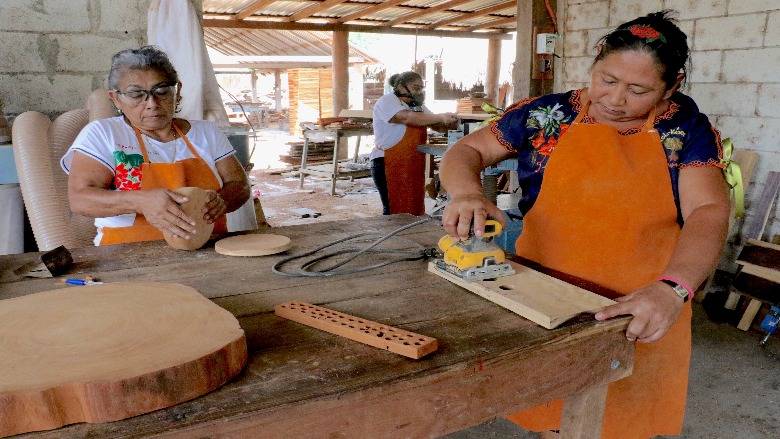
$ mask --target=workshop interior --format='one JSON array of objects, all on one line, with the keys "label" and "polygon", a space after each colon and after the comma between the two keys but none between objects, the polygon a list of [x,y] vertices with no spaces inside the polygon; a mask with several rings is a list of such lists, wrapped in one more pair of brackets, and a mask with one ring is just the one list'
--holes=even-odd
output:
[{"label": "workshop interior", "polygon": [[[780,438],[777,395],[780,360],[780,118],[780,8],[771,1],[530,0],[144,0],[114,1],[24,0],[0,6],[0,224],[0,437],[471,438]],[[635,378],[643,388],[631,407],[656,420],[616,419],[615,389]],[[675,401],[660,409],[641,399],[652,392]],[[657,334],[635,334],[639,327],[660,321]],[[654,379],[673,368],[668,392]],[[631,301],[660,309],[650,318]],[[682,56],[677,73],[663,70]],[[648,58],[656,69],[639,69]]]}]

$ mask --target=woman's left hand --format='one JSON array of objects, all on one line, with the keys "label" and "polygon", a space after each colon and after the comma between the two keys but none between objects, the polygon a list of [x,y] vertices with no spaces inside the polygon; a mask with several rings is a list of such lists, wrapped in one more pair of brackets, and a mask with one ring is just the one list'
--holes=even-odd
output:
[{"label": "woman's left hand", "polygon": [[634,315],[626,331],[626,336],[629,341],[637,341],[649,343],[659,340],[675,322],[681,313],[683,308],[684,302],[669,286],[661,282],[654,282],[625,296],[615,299],[618,303],[610,306],[595,314],[596,320],[604,320],[621,315]]},{"label": "woman's left hand", "polygon": [[206,203],[202,209],[203,215],[203,219],[207,221],[207,223],[214,223],[218,218],[227,213],[227,209],[225,201],[216,191],[208,190],[206,197]]}]

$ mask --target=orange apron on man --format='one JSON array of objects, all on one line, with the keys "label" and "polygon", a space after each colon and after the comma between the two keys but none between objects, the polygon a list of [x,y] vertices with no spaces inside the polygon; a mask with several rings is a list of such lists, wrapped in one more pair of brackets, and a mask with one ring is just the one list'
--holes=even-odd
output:
[{"label": "orange apron on man", "polygon": [[[580,123],[589,106],[588,102],[568,130],[560,139],[549,159],[538,198],[524,218],[523,230],[516,244],[517,254],[546,266],[627,294],[657,280],[669,261],[680,233],[667,160],[658,132],[653,128],[654,111],[637,134],[623,135],[609,125]],[[650,344],[636,343],[633,375],[609,384],[601,439],[644,439],[657,435],[677,435],[681,430],[686,399],[691,345],[691,305],[686,303],[678,320],[660,340]],[[511,415],[509,419],[528,429],[538,431],[559,429],[563,403],[559,400]]]},{"label": "orange apron on man", "polygon": [[[181,131],[177,125],[173,124],[174,130],[183,140],[194,157],[171,163],[150,163],[141,132],[133,126],[144,160],[141,166],[141,190],[164,189],[174,190],[183,187],[198,187],[205,190],[219,190],[221,186],[213,171],[197,152],[189,140]],[[103,235],[99,245],[106,245],[164,239],[163,233],[149,223],[142,214],[137,213],[133,225],[124,227],[103,227]],[[213,233],[227,233],[226,216],[222,215],[215,223]]]},{"label": "orange apron on man", "polygon": [[407,213],[418,216],[425,214],[424,195],[425,177],[425,154],[417,150],[418,146],[427,143],[427,127],[407,126],[404,136],[398,143],[384,151],[385,163],[385,172],[391,211],[392,214]]}]

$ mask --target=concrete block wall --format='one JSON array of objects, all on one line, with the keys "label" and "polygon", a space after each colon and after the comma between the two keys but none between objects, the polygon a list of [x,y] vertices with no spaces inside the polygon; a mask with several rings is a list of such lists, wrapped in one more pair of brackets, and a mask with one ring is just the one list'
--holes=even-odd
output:
[{"label": "concrete block wall", "polygon": [[[559,21],[564,33],[562,63],[556,83],[564,90],[587,86],[590,79],[589,68],[595,55],[595,45],[600,38],[621,23],[648,13],[665,9],[675,10],[678,24],[688,36],[692,55],[692,66],[683,92],[691,96],[725,138],[730,136],[736,148],[758,152],[760,157],[750,185],[746,189],[747,216],[742,224],[755,220],[751,206],[758,201],[769,171],[780,171],[780,0],[567,0],[559,5]],[[780,203],[776,203],[763,238],[769,240],[780,234]],[[742,238],[738,232],[732,235],[720,268],[732,268],[733,253]]]},{"label": "concrete block wall", "polygon": [[122,49],[139,46],[146,41],[147,10],[151,0],[11,0],[0,2],[0,99],[5,113],[12,122],[14,116],[29,110],[39,111],[53,117],[72,109],[84,107],[86,98],[91,91],[104,85],[112,55]]}]

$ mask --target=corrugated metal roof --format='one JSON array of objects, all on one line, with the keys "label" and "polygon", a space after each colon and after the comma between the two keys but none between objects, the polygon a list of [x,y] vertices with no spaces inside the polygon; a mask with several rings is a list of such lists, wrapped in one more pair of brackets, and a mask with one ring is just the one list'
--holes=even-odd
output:
[{"label": "corrugated metal roof", "polygon": [[353,32],[367,31],[389,33],[408,33],[412,31],[422,35],[459,36],[468,33],[475,37],[490,35],[494,37],[515,30],[516,0],[394,0],[380,1],[358,0],[202,0],[205,27],[268,28],[279,30],[345,30]]},{"label": "corrugated metal roof", "polygon": [[[243,29],[206,28],[203,33],[207,45],[223,54],[233,56],[246,56],[250,55],[265,56],[323,56],[332,54],[332,37],[330,32]],[[363,58],[368,63],[376,63],[376,59],[354,47],[350,47],[349,56]]]},{"label": "corrugated metal roof", "polygon": [[[288,68],[297,62],[301,65],[328,64],[322,60],[302,62],[299,56],[322,57],[332,55],[332,31],[395,33],[420,36],[487,37],[509,38],[516,27],[517,0],[259,0],[202,0],[205,40],[208,46],[224,55],[233,56],[275,57],[252,63],[253,68]],[[380,63],[376,58],[350,45],[349,56],[353,59],[362,59],[367,65]],[[282,62],[278,57],[293,57]],[[245,65],[250,61],[239,61]]]}]

